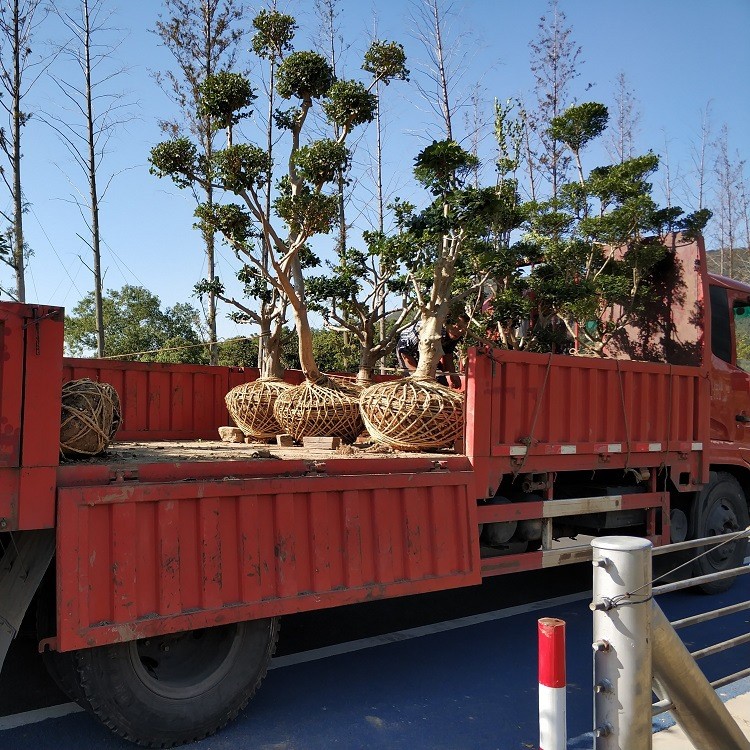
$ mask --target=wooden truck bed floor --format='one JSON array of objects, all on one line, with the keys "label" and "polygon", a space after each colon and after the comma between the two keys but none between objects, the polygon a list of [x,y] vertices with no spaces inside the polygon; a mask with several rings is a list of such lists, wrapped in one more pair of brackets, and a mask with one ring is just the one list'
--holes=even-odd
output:
[{"label": "wooden truck bed floor", "polygon": [[307,447],[280,447],[267,443],[232,443],[204,440],[188,440],[184,441],[155,441],[151,442],[117,441],[104,454],[95,457],[63,460],[62,465],[71,467],[84,464],[118,464],[199,461],[243,461],[265,459],[319,461],[334,459],[368,459],[428,457],[437,460],[458,454],[449,450],[428,453],[394,451],[382,446],[367,444],[352,446],[342,446],[337,449],[319,449]]}]

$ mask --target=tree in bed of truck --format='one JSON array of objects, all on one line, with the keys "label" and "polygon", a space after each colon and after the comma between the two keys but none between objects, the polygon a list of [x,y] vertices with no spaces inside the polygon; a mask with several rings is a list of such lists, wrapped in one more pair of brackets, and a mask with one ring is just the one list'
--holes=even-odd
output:
[{"label": "tree in bed of truck", "polygon": [[[702,242],[671,236],[650,306],[608,343],[606,358],[595,358],[503,350],[469,350],[465,382],[467,415],[462,451],[403,455],[306,453],[304,448],[288,449],[279,460],[245,445],[206,444],[227,419],[222,396],[234,385],[257,377],[257,371],[190,365],[62,359],[62,312],[58,307],[0,304],[2,388],[0,395],[0,524],[4,554],[0,568],[0,657],[35,597],[40,637],[50,671],[66,693],[122,736],[147,746],[170,746],[211,734],[236,715],[256,690],[273,654],[280,616],[312,609],[478,584],[483,577],[586,560],[591,550],[583,543],[560,548],[553,540],[616,530],[648,536],[655,544],[728,532],[747,526],[750,485],[750,378],[736,354],[736,329],[750,305],[750,286],[707,274]],[[111,383],[121,395],[124,421],[114,450],[96,461],[61,463],[50,435],[60,428],[59,382],[85,376]],[[699,559],[700,572],[731,567],[744,558],[745,542],[736,542]]]}]

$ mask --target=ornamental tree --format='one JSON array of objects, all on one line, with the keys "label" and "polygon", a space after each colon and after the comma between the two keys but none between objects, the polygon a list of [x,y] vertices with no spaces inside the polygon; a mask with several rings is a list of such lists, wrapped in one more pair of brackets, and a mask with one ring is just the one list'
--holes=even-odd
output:
[{"label": "ornamental tree", "polygon": [[578,180],[561,184],[556,198],[528,205],[525,239],[544,260],[530,275],[529,283],[538,303],[564,326],[576,350],[583,354],[603,356],[608,342],[641,314],[653,293],[652,272],[665,256],[667,250],[661,239],[665,233],[677,230],[700,231],[710,216],[706,210],[685,216],[680,207],[660,208],[652,197],[650,178],[658,168],[659,158],[651,152],[610,165],[594,168],[585,177],[580,153],[605,130],[607,122],[607,108],[597,103],[585,103],[571,108],[551,121],[549,137],[564,143],[578,166]]},{"label": "ornamental tree", "polygon": [[[453,140],[434,141],[415,158],[414,176],[433,196],[431,203],[419,212],[413,205],[402,203],[397,205],[397,219],[402,231],[398,238],[401,254],[405,260],[421,320],[418,365],[413,377],[434,377],[442,354],[441,333],[451,308],[460,296],[453,294],[452,287],[459,268],[459,261],[466,267],[467,258],[487,249],[482,240],[502,210],[500,195],[496,186],[477,188],[468,184],[478,160]],[[465,297],[470,289],[479,289],[487,279],[487,273],[475,280],[460,295]]]},{"label": "ornamental tree", "polygon": [[[310,253],[308,241],[316,235],[330,233],[336,222],[338,208],[337,195],[327,192],[338,171],[346,166],[350,157],[346,142],[353,129],[372,121],[375,104],[372,89],[378,81],[398,77],[399,69],[382,67],[367,85],[357,81],[335,80],[331,67],[323,57],[314,52],[303,51],[289,53],[277,66],[275,81],[275,92],[292,106],[275,111],[275,126],[285,132],[286,161],[277,167],[266,146],[250,142],[235,143],[232,136],[234,123],[252,104],[253,89],[247,86],[244,97],[207,95],[217,83],[214,77],[208,78],[201,92],[201,104],[216,122],[229,128],[228,146],[214,154],[208,173],[211,185],[236,196],[241,202],[199,207],[196,213],[199,226],[212,228],[221,233],[247,267],[247,273],[256,275],[287,300],[293,315],[298,335],[301,368],[309,380],[315,382],[322,378],[314,358],[303,267]],[[161,177],[170,177],[179,187],[191,186],[204,178],[194,144],[183,138],[161,143],[151,150],[152,172]],[[306,139],[306,125],[311,112],[318,104],[329,124],[339,128],[337,138]],[[264,190],[270,189],[271,175],[278,176],[270,212],[264,200]],[[239,90],[240,75],[224,73],[224,82]],[[263,262],[262,247],[267,251],[267,265]]]}]

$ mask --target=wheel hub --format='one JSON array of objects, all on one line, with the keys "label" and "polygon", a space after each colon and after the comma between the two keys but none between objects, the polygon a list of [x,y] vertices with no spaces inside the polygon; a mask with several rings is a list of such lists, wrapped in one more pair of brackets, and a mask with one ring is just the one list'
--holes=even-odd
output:
[{"label": "wheel hub", "polygon": [[183,699],[199,696],[209,690],[221,680],[231,667],[240,642],[240,625],[231,624],[224,626],[164,635],[131,642],[129,652],[135,673],[147,688],[158,695],[168,698]]}]

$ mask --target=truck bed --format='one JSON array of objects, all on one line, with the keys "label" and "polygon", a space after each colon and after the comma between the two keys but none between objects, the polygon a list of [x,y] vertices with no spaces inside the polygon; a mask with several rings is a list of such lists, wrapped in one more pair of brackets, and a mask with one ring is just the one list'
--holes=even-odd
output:
[{"label": "truck bed", "polygon": [[335,450],[304,447],[282,447],[264,442],[244,443],[229,443],[218,440],[178,440],[149,442],[127,441],[116,441],[104,454],[95,457],[63,460],[63,465],[70,468],[88,465],[143,464],[191,461],[256,461],[266,459],[293,461],[325,461],[333,458],[347,460],[389,458],[413,458],[417,457],[438,459],[457,455],[454,451],[418,452],[398,452],[378,444],[344,445]]}]

